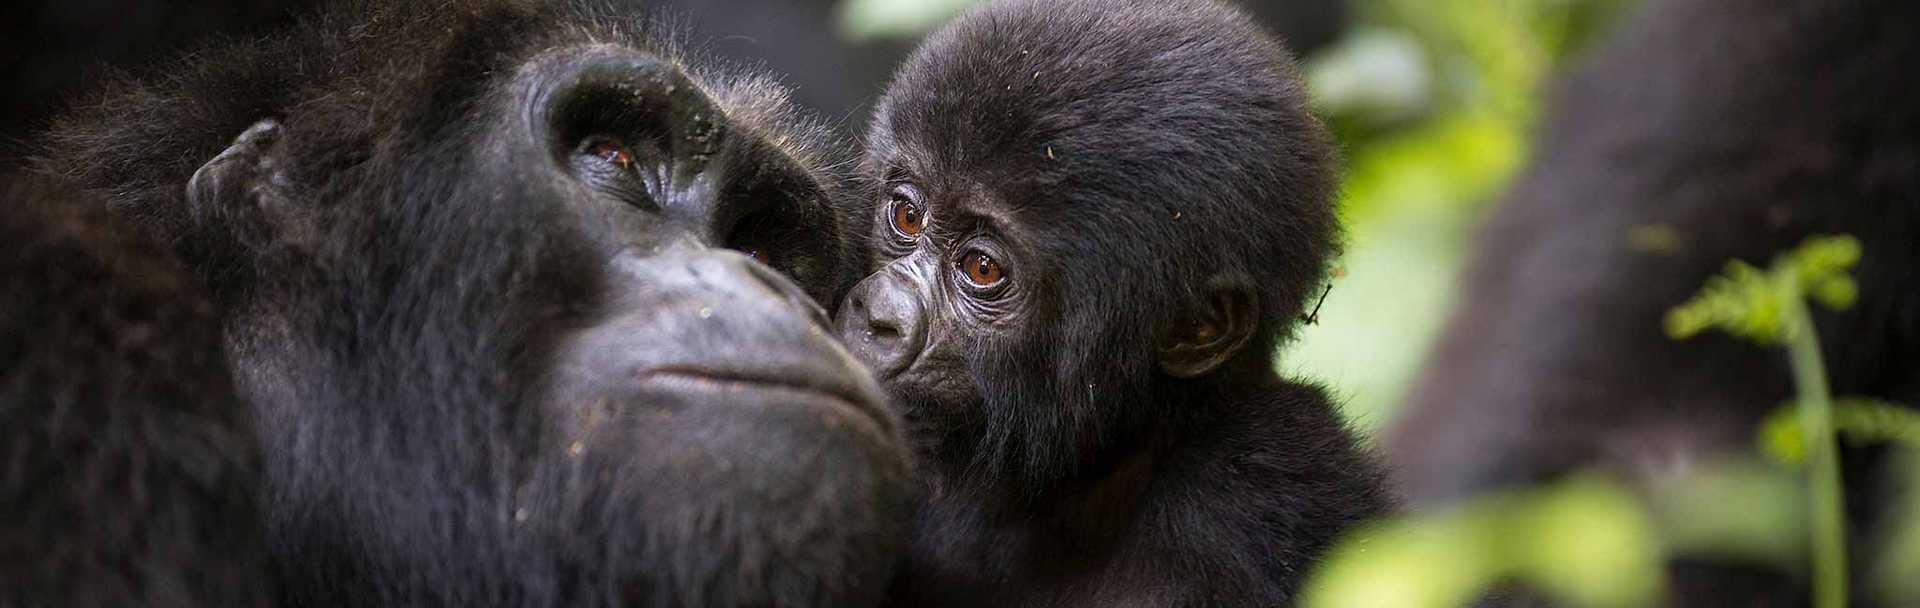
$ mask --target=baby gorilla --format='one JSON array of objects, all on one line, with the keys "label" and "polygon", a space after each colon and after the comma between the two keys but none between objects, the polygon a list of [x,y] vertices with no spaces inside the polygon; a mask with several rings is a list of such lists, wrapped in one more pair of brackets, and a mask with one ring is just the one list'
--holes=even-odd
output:
[{"label": "baby gorilla", "polygon": [[1326,129],[1303,108],[1305,93],[1286,50],[1235,10],[1204,0],[1013,0],[980,6],[928,39],[904,67],[878,106],[864,166],[878,204],[874,248],[883,267],[854,288],[840,311],[837,330],[879,376],[909,424],[929,484],[906,571],[891,599],[905,605],[1282,605],[1291,601],[1314,561],[1340,532],[1389,508],[1379,475],[1320,389],[1281,378],[1271,358],[1319,287],[1336,239],[1332,151]]}]

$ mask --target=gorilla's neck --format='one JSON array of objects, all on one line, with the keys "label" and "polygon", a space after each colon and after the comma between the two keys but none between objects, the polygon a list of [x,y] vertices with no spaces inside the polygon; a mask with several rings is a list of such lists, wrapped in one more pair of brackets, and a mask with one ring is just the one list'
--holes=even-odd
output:
[{"label": "gorilla's neck", "polygon": [[[967,432],[923,443],[930,497],[973,504],[988,518],[1054,518],[1069,524],[1115,522],[1113,510],[1126,510],[1143,495],[1156,464],[1205,447],[1205,441],[1231,434],[1262,417],[1290,417],[1297,412],[1265,412],[1274,396],[1310,389],[1287,382],[1264,363],[1243,356],[1214,374],[1186,381],[1158,375],[1144,387],[1115,387],[1075,404],[1071,398],[1010,404],[983,403],[977,407],[1004,420],[984,421]],[[1018,449],[1048,440],[1033,421],[1064,407],[1091,406],[1100,409],[1098,423],[1080,428],[1065,421],[1054,421],[1053,445],[1032,446],[1029,450],[1052,448],[1051,455],[1067,460],[1054,466]]]},{"label": "gorilla's neck", "polygon": [[[1005,478],[996,484],[970,483],[939,472],[931,476],[929,493],[916,522],[917,538],[939,541],[914,547],[915,575],[964,588],[1012,578],[1066,576],[1099,568],[1100,556],[1113,556],[1121,543],[1143,529],[1161,526],[1145,518],[1210,510],[1215,505],[1191,504],[1188,497],[1210,494],[1189,484],[1217,484],[1218,479],[1195,475],[1194,471],[1212,471],[1249,457],[1265,462],[1289,461],[1296,455],[1321,452],[1296,448],[1280,429],[1303,429],[1302,434],[1315,435],[1320,427],[1340,428],[1336,416],[1315,388],[1287,382],[1263,365],[1258,375],[1179,381],[1161,377],[1147,402],[1107,403],[1114,408],[1137,408],[1152,414],[1145,423],[1101,437],[1100,448],[1083,453],[1074,471],[1028,495]],[[1355,500],[1374,500],[1357,492]]]}]

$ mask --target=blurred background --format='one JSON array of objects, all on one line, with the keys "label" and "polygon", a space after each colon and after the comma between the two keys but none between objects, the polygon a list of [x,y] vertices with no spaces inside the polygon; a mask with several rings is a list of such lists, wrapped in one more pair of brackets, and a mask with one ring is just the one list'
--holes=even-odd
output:
[{"label": "blurred background", "polygon": [[[1277,362],[1285,372],[1327,384],[1368,437],[1394,417],[1394,408],[1453,299],[1454,281],[1470,231],[1526,156],[1527,135],[1539,107],[1541,82],[1606,30],[1632,0],[1237,0],[1300,55],[1321,114],[1333,125],[1347,156],[1342,207],[1348,231],[1346,254],[1315,325],[1303,329]],[[132,69],[224,36],[244,36],[286,23],[317,0],[28,0],[14,3],[0,23],[0,70],[7,82],[0,94],[0,167],[18,161],[23,140],[63,106],[63,99],[113,69]],[[707,42],[710,52],[740,62],[764,65],[794,84],[798,100],[857,134],[891,71],[920,37],[975,0],[660,0],[651,4]]]}]

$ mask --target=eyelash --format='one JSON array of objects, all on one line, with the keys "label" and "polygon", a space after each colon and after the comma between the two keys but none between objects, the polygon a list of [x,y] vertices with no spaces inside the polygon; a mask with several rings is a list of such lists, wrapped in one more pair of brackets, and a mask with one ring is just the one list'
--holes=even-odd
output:
[{"label": "eyelash", "polygon": [[653,209],[657,207],[655,185],[643,171],[643,160],[633,148],[617,137],[601,134],[595,134],[582,139],[575,150],[574,170],[579,178],[612,196],[630,205],[644,209]]},{"label": "eyelash", "polygon": [[617,137],[602,135],[595,135],[583,139],[579,145],[577,154],[588,157],[627,174],[637,173],[637,156],[630,147]]}]

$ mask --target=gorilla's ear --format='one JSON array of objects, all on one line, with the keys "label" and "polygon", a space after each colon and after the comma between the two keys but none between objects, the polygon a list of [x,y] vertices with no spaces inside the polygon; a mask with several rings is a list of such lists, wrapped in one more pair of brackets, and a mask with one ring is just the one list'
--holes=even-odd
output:
[{"label": "gorilla's ear", "polygon": [[282,131],[278,121],[267,119],[255,123],[239,135],[231,145],[197,170],[187,184],[187,199],[191,221],[203,226],[219,217],[257,208],[270,209],[281,207],[280,201],[259,200],[265,197],[278,197],[278,189],[272,187],[277,178],[275,149]]},{"label": "gorilla's ear", "polygon": [[1233,357],[1249,343],[1258,326],[1260,310],[1258,292],[1242,284],[1217,278],[1211,282],[1206,308],[1195,318],[1176,322],[1175,326],[1165,331],[1158,352],[1158,365],[1166,373],[1177,378],[1193,378],[1208,374]]}]

